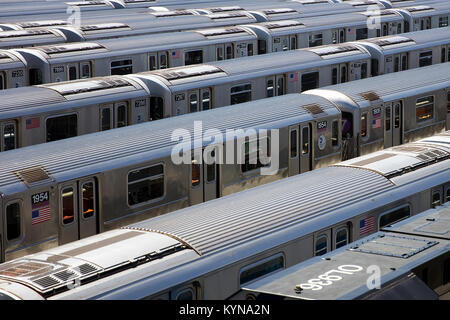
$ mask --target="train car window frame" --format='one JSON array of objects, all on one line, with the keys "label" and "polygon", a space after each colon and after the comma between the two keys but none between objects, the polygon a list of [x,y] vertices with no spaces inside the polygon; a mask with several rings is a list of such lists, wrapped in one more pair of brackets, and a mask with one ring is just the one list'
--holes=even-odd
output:
[{"label": "train car window frame", "polygon": [[149,53],[148,56],[148,70],[151,71],[158,70],[158,58],[157,53]]},{"label": "train car window frame", "polygon": [[165,118],[164,117],[164,99],[161,97],[152,96],[150,97],[149,110],[149,121],[157,120]]},{"label": "train car window frame", "polygon": [[[214,162],[210,164],[206,163],[206,183],[208,184],[217,182],[216,181],[216,162],[214,159]],[[216,149],[215,149],[211,151],[211,158],[212,156],[215,160]]]},{"label": "train car window frame", "polygon": [[369,113],[365,112],[361,114],[360,129],[360,133],[361,137],[365,139],[366,141],[369,137],[368,118],[368,114]]},{"label": "train car window frame", "polygon": [[79,69],[77,64],[68,64],[67,67],[67,80],[70,81],[79,79]]},{"label": "train car window frame", "polygon": [[386,105],[385,108],[385,131],[387,132],[391,130],[391,118],[392,106],[390,105]]},{"label": "train car window frame", "polygon": [[273,77],[270,77],[266,79],[266,97],[273,97],[275,96],[275,92],[274,81]]},{"label": "train car window frame", "polygon": [[419,67],[429,66],[432,65],[433,53],[431,50],[430,51],[426,51],[419,53]]},{"label": "train car window frame", "polygon": [[434,190],[433,192],[432,190],[431,204],[431,208],[434,208],[442,204],[441,193],[439,190]]},{"label": "train car window frame", "polygon": [[[17,125],[15,121],[8,121],[6,122],[2,122],[0,127],[1,129],[1,138],[0,145],[2,153],[4,151],[13,150],[17,148]],[[13,144],[12,142],[13,147],[9,147],[12,145],[10,143],[6,143],[6,137],[7,133],[5,131],[7,127],[12,126],[13,130],[12,134]]]},{"label": "train car window frame", "polygon": [[235,55],[234,54],[234,44],[232,43],[227,43],[226,45],[225,43],[225,48],[224,52],[225,56],[225,60],[232,59],[234,59]]},{"label": "train car window frame", "polygon": [[[88,220],[95,219],[95,218],[97,214],[97,208],[96,181],[93,179],[89,179],[89,180],[81,182],[80,188],[81,198],[81,211],[80,209],[81,216],[83,220]],[[88,210],[85,210],[85,193],[83,187],[88,184],[92,184],[92,208],[88,208]]]},{"label": "train car window frame", "polygon": [[110,63],[110,74],[113,75],[124,75],[133,73],[133,59],[130,57],[126,58],[124,58],[112,60]]},{"label": "train car window frame", "polygon": [[301,149],[301,155],[304,156],[309,155],[310,151],[310,130],[309,126],[305,126],[300,130],[302,130],[301,135],[302,148]]},{"label": "train car window frame", "polygon": [[319,87],[320,75],[318,71],[312,71],[304,73],[301,76],[301,92],[318,88]]},{"label": "train car window frame", "polygon": [[[45,130],[46,142],[51,142],[78,136],[79,135],[78,130],[78,113],[74,112],[72,113],[67,113],[50,116],[45,118]],[[75,128],[73,128],[69,129],[75,131],[75,135],[70,135],[74,132],[70,132],[68,136],[67,135],[67,130],[64,132],[66,136],[62,138],[54,139],[49,140],[49,120],[52,121],[58,118],[63,118],[72,117],[70,116],[75,116]],[[71,121],[73,120],[67,119],[67,121]],[[66,128],[67,129],[67,126],[63,126]]]},{"label": "train car window frame", "polygon": [[[275,254],[255,262],[245,266],[240,269],[238,276],[238,285],[241,286],[256,280],[274,273],[281,269],[285,269],[286,265],[285,258],[283,251]],[[269,270],[264,268],[269,267]]]},{"label": "train car window frame", "polygon": [[[245,140],[241,146],[240,151],[244,158],[244,163],[242,163],[240,167],[241,169],[241,173],[245,175],[248,174],[252,174],[259,169],[270,165],[270,163],[264,165],[261,161],[261,146],[262,140],[266,140],[267,150],[267,155],[263,155],[269,157],[271,153],[270,146],[271,146],[270,141],[270,137],[266,136],[257,138],[255,137],[250,140],[249,137],[246,137]],[[253,151],[256,153],[256,163],[250,163],[251,154],[250,151],[250,147],[251,143],[256,143],[256,150]],[[248,149],[246,148],[248,144]]]},{"label": "train car window frame", "polygon": [[[166,167],[164,162],[159,162],[154,164],[143,166],[129,170],[126,175],[126,183],[127,187],[126,189],[127,199],[127,203],[128,207],[132,208],[153,203],[160,201],[165,198],[166,194]],[[148,199],[148,200],[136,202],[137,203],[130,204],[130,184],[135,184],[146,181],[151,181],[160,180],[162,177],[162,195],[157,197]],[[158,166],[162,166],[162,172],[151,176],[147,176],[131,182],[129,180],[130,173],[152,168]]]},{"label": "train car window frame", "polygon": [[368,63],[366,62],[362,62],[361,65],[361,79],[364,79],[368,77]]},{"label": "train car window frame", "polygon": [[[99,131],[104,131],[112,129],[114,124],[113,123],[113,106],[112,104],[110,105],[104,105],[100,106],[100,126]],[[104,110],[108,110],[108,117],[104,114]]]},{"label": "train car window frame", "polygon": [[253,43],[248,43],[247,46],[247,56],[253,56],[254,54],[254,47]]},{"label": "train car window frame", "polygon": [[[400,221],[406,219],[411,216],[411,207],[409,203],[407,204],[401,205],[382,213],[378,217],[378,223],[379,229],[383,228],[383,227],[391,225]],[[386,217],[392,214],[397,213],[402,213],[401,211],[405,209],[407,209],[408,213],[408,214],[401,217],[395,220],[392,220],[385,223],[382,220]]]},{"label": "train car window frame", "polygon": [[308,36],[308,46],[310,47],[314,47],[323,45],[323,33],[313,33]]},{"label": "train car window frame", "polygon": [[364,28],[357,28],[356,31],[356,40],[359,40],[368,39],[368,28],[366,27]]},{"label": "train car window frame", "polygon": [[[84,62],[80,62],[80,79],[85,79],[90,78],[93,76],[92,71],[92,62],[90,61],[82,61]],[[89,72],[85,73],[86,69]],[[87,67],[87,69],[84,68]]]},{"label": "train car window frame", "polygon": [[297,39],[296,35],[291,35],[290,38],[290,50],[294,50],[297,49]]},{"label": "train car window frame", "polygon": [[233,85],[230,89],[230,105],[237,104],[252,101],[252,84],[250,83],[245,83],[241,84]]},{"label": "train car window frame", "polygon": [[[199,101],[198,92],[196,91],[191,91],[193,92],[188,92],[188,104],[189,108],[188,113],[191,113],[198,112],[199,106]],[[195,99],[192,98],[195,96]]]},{"label": "train car window frame", "polygon": [[201,49],[196,49],[186,50],[184,53],[184,65],[186,66],[188,65],[199,64],[203,63],[204,57],[203,59],[204,54],[203,53],[203,49],[199,48]]},{"label": "train car window frame", "polygon": [[445,46],[441,48],[441,63],[445,63],[446,61],[446,55],[447,57],[446,48]]},{"label": "train car window frame", "polygon": [[[13,242],[18,240],[22,238],[23,229],[22,206],[22,201],[20,200],[14,200],[7,202],[5,206],[5,223],[6,227],[5,238],[8,242]],[[13,217],[16,221],[16,231],[13,235],[9,235],[10,230],[9,225],[8,223],[10,219],[8,217],[8,208],[13,205],[17,205],[18,207],[18,217]]]},{"label": "train car window frame", "polygon": [[161,51],[163,52],[158,52],[158,69],[166,69],[170,67],[169,60],[169,56],[167,51]]},{"label": "train car window frame", "polygon": [[[75,188],[71,185],[65,185],[60,188],[59,197],[60,204],[60,208],[61,222],[63,226],[67,226],[72,224],[75,223],[76,219],[76,202],[77,200],[75,196],[76,192]],[[72,201],[71,200],[72,208],[72,215],[65,215],[64,198],[64,193],[67,193],[69,189],[70,189]]]},{"label": "train car window frame", "polygon": [[129,103],[126,101],[121,101],[114,104],[114,128],[118,128],[125,127],[129,125],[128,112],[129,114]]},{"label": "train car window frame", "polygon": [[[298,128],[291,128],[290,131],[289,138],[289,142],[290,146],[289,151],[290,159],[294,159],[298,158],[298,144],[299,146],[298,139]],[[293,134],[294,132],[294,136],[293,138]]]},{"label": "train car window frame", "polygon": [[[195,158],[193,153],[191,160],[190,172],[191,182],[191,188],[194,189],[198,188],[200,186],[201,174],[201,166]],[[194,169],[195,167],[195,171]]]},{"label": "train car window frame", "polygon": [[445,202],[446,202],[450,201],[450,185],[446,185],[448,186],[445,186],[444,191],[444,196]]},{"label": "train car window frame", "polygon": [[427,95],[429,96],[424,96],[416,99],[415,107],[416,115],[416,123],[427,122],[425,121],[432,120],[434,117],[434,105],[435,99],[434,95]]},{"label": "train car window frame", "polygon": [[339,124],[338,120],[333,120],[332,123],[331,131],[332,135],[331,138],[333,148],[334,147],[338,147],[339,145]]},{"label": "train car window frame", "polygon": [[204,88],[200,90],[201,104],[201,111],[213,109],[212,108],[212,104],[211,89],[209,88]]},{"label": "train car window frame", "polygon": [[438,27],[438,28],[447,27],[449,26],[448,21],[448,16],[441,16],[440,18],[439,16]]},{"label": "train car window frame", "polygon": [[393,118],[394,122],[393,127],[396,128],[400,128],[402,124],[402,115],[401,115],[403,107],[403,101],[401,100],[397,101],[396,100],[393,104]]},{"label": "train car window frame", "polygon": [[[447,91],[447,115],[450,114],[450,91]],[[449,51],[450,53],[450,50]]]},{"label": "train car window frame", "polygon": [[[173,300],[182,301],[190,301],[195,300],[195,293],[193,288],[191,287],[186,287],[177,291],[174,298],[176,298]],[[191,293],[190,294],[192,298],[193,299],[180,299],[180,296],[187,293]]]},{"label": "train car window frame", "polygon": [[[346,245],[349,243],[349,231],[347,226],[345,226],[337,229],[335,233],[335,249],[337,249]],[[343,240],[339,240],[338,242],[338,235],[343,231],[345,231],[345,241]]]},{"label": "train car window frame", "polygon": [[[324,234],[319,234],[316,238],[315,236],[314,247],[314,256],[320,256],[326,254],[328,251],[328,235]],[[318,249],[319,241],[319,240],[324,239],[325,239],[325,246],[323,246],[321,245]],[[322,251],[326,250],[325,251],[325,252]]]},{"label": "train car window frame", "polygon": [[217,46],[216,49],[216,61],[221,61],[225,59],[224,48],[224,46]]},{"label": "train car window frame", "polygon": [[0,74],[0,90],[3,90],[7,88],[6,81],[6,73],[3,71],[1,71]]}]

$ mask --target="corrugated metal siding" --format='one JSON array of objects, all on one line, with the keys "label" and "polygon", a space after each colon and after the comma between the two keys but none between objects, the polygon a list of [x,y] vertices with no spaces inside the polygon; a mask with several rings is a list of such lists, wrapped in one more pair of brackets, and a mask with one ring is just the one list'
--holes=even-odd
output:
[{"label": "corrugated metal siding", "polygon": [[285,121],[295,121],[299,122],[303,119],[312,119],[311,115],[299,106],[307,104],[318,103],[330,113],[338,113],[337,109],[324,99],[315,96],[305,95],[293,94],[279,97],[265,101],[257,101],[190,114],[131,126],[82,136],[9,151],[5,153],[0,153],[0,186],[5,186],[18,180],[11,172],[36,166],[43,166],[50,175],[54,175],[59,172],[85,169],[85,174],[89,174],[89,170],[96,172],[94,167],[90,169],[86,167],[93,165],[104,169],[101,164],[106,162],[114,167],[113,160],[122,161],[126,157],[130,157],[170,148],[178,143],[178,141],[171,141],[171,136],[175,129],[187,129],[193,138],[194,121],[202,121],[204,131],[215,128],[225,134],[227,129],[264,128],[268,129]]},{"label": "corrugated metal siding", "polygon": [[225,249],[231,246],[246,242],[286,228],[293,227],[315,218],[332,214],[338,208],[352,204],[367,198],[394,188],[390,181],[371,171],[347,168],[328,167],[273,183],[200,205],[184,209],[130,226],[132,228],[154,231],[170,235],[185,242],[202,255]]},{"label": "corrugated metal siding", "polygon": [[26,87],[16,88],[0,91],[0,111],[3,112],[13,111],[26,108],[28,109],[45,105],[66,101],[64,97],[55,91],[45,88],[35,87],[29,86],[31,87]]},{"label": "corrugated metal siding", "polygon": [[[325,90],[335,90],[347,95],[352,98],[355,102],[359,103],[366,101],[361,95],[361,93],[372,91],[376,93],[382,100],[387,96],[406,91],[421,89],[432,85],[442,84],[450,86],[450,80],[449,76],[450,70],[450,63],[446,63],[444,64],[439,64],[423,68],[414,69],[397,73],[393,73],[371,78],[359,80],[357,87],[353,82],[319,88]],[[420,77],[416,76],[420,73]]]}]

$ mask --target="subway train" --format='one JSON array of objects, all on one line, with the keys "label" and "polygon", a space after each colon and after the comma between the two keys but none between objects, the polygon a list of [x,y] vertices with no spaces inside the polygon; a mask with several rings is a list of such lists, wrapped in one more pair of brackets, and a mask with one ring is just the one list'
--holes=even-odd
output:
[{"label": "subway train", "polygon": [[[338,53],[335,58],[317,59],[308,51],[291,51],[288,59],[273,61],[271,54],[257,59],[265,64],[242,64],[232,61],[214,65],[196,65],[132,75],[95,78],[5,90],[0,92],[0,151],[4,151],[110,129],[211,109],[301,91],[307,92],[326,99],[337,107],[346,122],[344,140],[346,159],[378,149],[412,141],[450,128],[450,114],[448,110],[450,81],[448,77],[450,62],[359,80],[357,87],[350,82],[329,86],[325,85],[336,82],[346,82],[341,71],[349,65],[342,62],[343,56],[350,55],[353,78],[356,65],[363,70],[362,65],[374,63],[364,51]],[[380,57],[379,69],[396,72],[403,63],[402,57],[408,57],[410,63],[420,58],[422,48],[418,52],[400,53],[405,44],[400,42],[399,48],[385,49],[384,53],[391,63]],[[439,62],[440,47],[436,46],[425,53]],[[312,63],[306,64],[307,59],[298,59],[297,54],[312,57]],[[301,102],[304,94],[297,94]],[[378,132],[372,132],[371,128],[382,130]],[[370,108],[380,111],[371,113]],[[253,106],[258,107],[259,102],[255,102]],[[320,107],[314,113],[320,114]],[[315,104],[321,106],[322,100]],[[244,58],[240,61],[252,61]]]},{"label": "subway train", "polygon": [[391,225],[380,228],[380,232],[361,239],[348,245],[339,242],[340,249],[306,261],[243,286],[242,291],[231,298],[235,300],[290,300],[294,299],[311,300],[450,300],[450,196],[447,203]]},{"label": "subway train", "polygon": [[[362,80],[358,87],[341,84],[313,94],[293,94],[194,113],[36,145],[0,153],[0,185],[3,228],[9,224],[7,214],[14,215],[18,221],[16,233],[10,233],[3,242],[4,259],[8,260],[182,208],[322,167],[387,147],[416,140],[444,130],[447,113],[449,85],[447,65],[427,67],[426,72],[414,70]],[[45,119],[48,140],[57,140],[91,123],[98,124],[96,108],[86,113],[87,117],[78,123],[76,111]],[[41,120],[35,116],[22,121],[36,137],[42,134]],[[41,215],[39,208],[43,208],[44,223],[37,223],[31,214]],[[2,145],[9,146],[15,137],[3,136]],[[330,93],[336,96],[336,103],[328,100]],[[102,121],[102,125],[108,126],[112,122]],[[365,91],[368,86],[376,91]],[[4,126],[4,132],[12,128]],[[143,100],[135,95],[136,101]],[[97,89],[95,99],[100,95]],[[405,80],[399,81],[401,75]]]},{"label": "subway train", "polygon": [[[450,131],[440,135],[312,171],[215,200],[180,210],[58,247],[16,259],[0,265],[0,292],[3,299],[168,299],[178,300],[201,299],[227,299],[264,276],[290,267],[315,256],[322,255],[374,233],[382,228],[425,211],[450,199]],[[9,207],[6,237],[19,235],[20,220],[15,219],[20,206],[17,202]],[[429,222],[419,215],[412,223],[419,228],[429,228]],[[448,238],[434,239],[434,249],[448,247]],[[360,245],[361,251],[371,246]],[[136,174],[135,178],[142,178],[142,174]],[[40,197],[36,201],[48,201]]]}]

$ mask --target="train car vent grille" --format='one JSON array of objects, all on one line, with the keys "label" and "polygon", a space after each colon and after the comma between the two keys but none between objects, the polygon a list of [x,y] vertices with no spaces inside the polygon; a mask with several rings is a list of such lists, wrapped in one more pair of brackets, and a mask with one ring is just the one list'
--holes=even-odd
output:
[{"label": "train car vent grille", "polygon": [[274,9],[265,9],[261,10],[264,14],[269,15],[281,14],[290,13],[296,13],[298,12],[294,9],[288,8],[276,8]]},{"label": "train car vent grille", "polygon": [[64,282],[68,281],[68,280],[76,278],[77,276],[74,272],[66,270],[53,274],[53,276],[60,280]]},{"label": "train car vent grille", "polygon": [[380,97],[373,91],[367,91],[359,94],[366,100],[371,101],[375,101],[380,99]]},{"label": "train car vent grille", "polygon": [[38,285],[39,286],[44,289],[54,286],[60,283],[59,281],[49,276],[48,276],[32,281],[33,283]]},{"label": "train car vent grille", "polygon": [[91,265],[86,263],[79,266],[77,271],[82,275],[86,275],[90,273],[94,272],[98,270],[97,268]]},{"label": "train car vent grille", "polygon": [[330,2],[327,0],[292,0],[293,2],[302,3],[300,4],[305,5],[322,4],[327,4]]},{"label": "train car vent grille", "polygon": [[383,234],[378,234],[367,239],[347,250],[362,252],[372,254],[401,258],[406,259],[415,255],[437,244],[437,241],[431,241],[413,237]]},{"label": "train car vent grille", "polygon": [[69,2],[65,3],[70,6],[81,6],[79,7],[88,6],[97,6],[101,5],[103,6],[107,5],[102,1],[98,0],[93,0],[89,1],[83,1]]},{"label": "train car vent grille", "polygon": [[230,6],[228,7],[221,7],[209,8],[208,10],[213,13],[226,12],[233,11],[237,11],[244,10],[244,9],[238,6]]},{"label": "train car vent grille", "polygon": [[312,104],[308,105],[302,106],[302,108],[309,112],[311,114],[315,117],[321,114],[325,113],[325,112],[320,105],[316,104]]},{"label": "train car vent grille", "polygon": [[392,45],[401,44],[411,43],[415,43],[415,41],[409,38],[408,38],[401,36],[391,36],[386,38],[378,39],[373,39],[363,40],[365,41],[373,43],[381,47]]},{"label": "train car vent grille", "polygon": [[47,21],[39,21],[29,22],[17,23],[17,25],[25,29],[28,28],[45,27],[56,26],[67,25],[67,22],[62,20],[51,20]]},{"label": "train car vent grille", "polygon": [[38,50],[42,51],[47,54],[58,54],[74,52],[86,51],[93,50],[103,49],[105,48],[101,45],[96,43],[71,43],[73,44],[55,45],[37,47]]},{"label": "train car vent grille", "polygon": [[295,21],[280,21],[276,22],[262,23],[261,25],[271,30],[274,29],[291,27],[300,26],[305,26],[303,23]]},{"label": "train car vent grille", "polygon": [[217,67],[206,65],[198,65],[200,66],[188,67],[182,67],[178,69],[173,68],[172,70],[151,72],[153,74],[158,75],[164,78],[169,81],[181,79],[198,76],[210,74],[219,73],[223,71]]},{"label": "train car vent grille", "polygon": [[37,36],[44,35],[49,35],[53,34],[53,33],[47,30],[21,30],[15,31],[5,31],[0,34],[0,39],[16,38],[23,37]]},{"label": "train car vent grille", "polygon": [[208,29],[204,30],[196,30],[196,32],[201,34],[206,37],[217,36],[229,34],[233,34],[246,33],[247,35],[247,31],[239,27],[231,27],[227,28]]},{"label": "train car vent grille", "polygon": [[211,14],[205,16],[208,16],[210,19],[215,20],[226,19],[235,18],[239,18],[248,17],[246,14],[237,12],[227,12],[229,13],[225,13]]},{"label": "train car vent grille", "polygon": [[8,263],[3,265],[0,269],[0,275],[10,277],[28,277],[34,274],[41,274],[49,271],[53,268],[50,265],[41,263],[25,261],[20,261],[16,263]]},{"label": "train car vent grille", "polygon": [[103,30],[108,30],[121,29],[125,28],[127,29],[131,28],[126,24],[122,23],[103,23],[105,24],[89,25],[84,25],[80,27],[80,31],[81,30],[85,32]]},{"label": "train car vent grille", "polygon": [[366,15],[364,16],[370,17],[394,15],[397,15],[393,12],[391,12],[387,10],[383,10],[379,11],[373,11],[359,12],[359,14]]},{"label": "train car vent grille", "polygon": [[367,159],[351,163],[352,166],[363,166],[374,163],[375,162],[387,159],[392,157],[396,155],[395,154],[389,153],[384,153],[382,154],[377,156],[371,157]]},{"label": "train car vent grille", "polygon": [[372,1],[364,1],[359,2],[355,2],[350,4],[354,7],[366,6],[373,5],[377,5],[377,3]]},{"label": "train car vent grille", "polygon": [[409,7],[403,8],[401,8],[410,12],[418,12],[434,10],[435,9],[429,6],[422,5],[422,6]]},{"label": "train car vent grille", "polygon": [[420,154],[415,157],[418,158],[420,160],[424,161],[428,161],[429,159],[430,158],[424,155]]},{"label": "train car vent grille", "polygon": [[353,46],[325,46],[327,47],[310,48],[306,49],[308,50],[315,53],[320,56],[323,57],[331,55],[344,53],[357,52],[361,52],[357,47]]},{"label": "train car vent grille", "polygon": [[163,17],[169,17],[182,16],[193,15],[195,14],[189,11],[184,11],[180,10],[178,11],[173,11],[157,12],[153,12],[149,14],[153,15],[158,18]]},{"label": "train car vent grille", "polygon": [[29,168],[18,171],[14,171],[13,174],[15,174],[23,183],[29,187],[30,187],[35,184],[39,184],[45,182],[51,182],[52,178],[51,177],[43,167],[31,167],[33,168]]},{"label": "train car vent grille", "polygon": [[101,80],[81,80],[72,82],[60,83],[44,85],[46,87],[54,90],[58,92],[64,96],[70,95],[90,92],[110,89],[122,87],[132,86],[129,82],[123,79],[117,78],[106,78]]},{"label": "train car vent grille", "polygon": [[398,152],[419,153],[423,152],[427,149],[423,147],[413,146],[395,146],[397,147],[392,147],[391,150]]}]

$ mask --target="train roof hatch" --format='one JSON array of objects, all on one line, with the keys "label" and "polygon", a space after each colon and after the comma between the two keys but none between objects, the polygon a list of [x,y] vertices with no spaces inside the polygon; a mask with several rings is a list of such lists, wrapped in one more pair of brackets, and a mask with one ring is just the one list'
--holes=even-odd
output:
[{"label": "train roof hatch", "polygon": [[91,32],[103,30],[116,30],[120,29],[131,30],[130,26],[124,23],[101,23],[103,24],[87,25],[80,26],[80,30],[84,32]]},{"label": "train roof hatch", "polygon": [[44,21],[40,21],[24,22],[16,23],[18,26],[24,29],[30,28],[43,27],[60,26],[69,24],[66,22],[68,21],[58,20],[42,20]]},{"label": "train roof hatch", "polygon": [[80,93],[98,92],[102,90],[112,89],[117,88],[130,87],[134,88],[134,86],[129,82],[120,78],[109,77],[102,79],[94,79],[82,80],[70,82],[57,83],[44,85],[47,88],[52,89],[56,91],[67,98],[67,96],[71,95],[82,94]]},{"label": "train roof hatch", "polygon": [[232,27],[216,28],[210,29],[206,29],[196,30],[196,32],[201,34],[206,37],[219,36],[231,34],[250,34],[246,30],[238,26],[237,26]]},{"label": "train roof hatch", "polygon": [[362,52],[358,47],[351,45],[342,46],[344,45],[339,45],[337,46],[325,46],[314,48],[308,48],[307,50],[315,53],[321,57],[326,59],[327,58],[331,58],[335,55],[340,54],[348,54],[357,52],[360,53]]},{"label": "train roof hatch", "polygon": [[271,22],[260,23],[260,25],[265,27],[266,28],[271,30],[273,29],[286,28],[291,27],[306,26],[302,23],[297,21],[291,20],[285,20],[281,21]]}]

